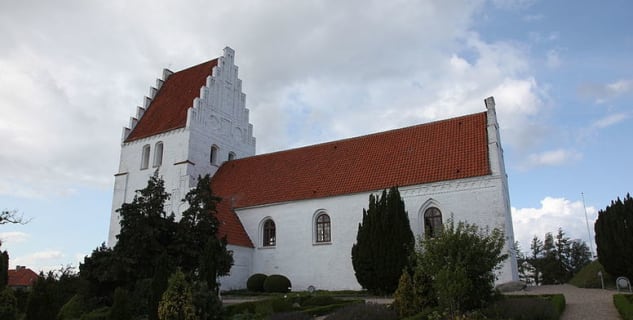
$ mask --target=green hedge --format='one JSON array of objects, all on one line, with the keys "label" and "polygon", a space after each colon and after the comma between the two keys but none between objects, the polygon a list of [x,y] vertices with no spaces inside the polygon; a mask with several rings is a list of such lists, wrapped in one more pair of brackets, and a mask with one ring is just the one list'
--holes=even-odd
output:
[{"label": "green hedge", "polygon": [[612,297],[616,308],[624,320],[633,320],[633,295],[629,294],[616,294]]}]

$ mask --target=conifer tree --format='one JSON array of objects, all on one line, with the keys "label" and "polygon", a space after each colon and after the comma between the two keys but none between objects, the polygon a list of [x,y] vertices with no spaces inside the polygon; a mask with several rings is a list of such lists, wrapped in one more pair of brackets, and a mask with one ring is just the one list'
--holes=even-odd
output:
[{"label": "conifer tree", "polygon": [[1,290],[6,286],[8,285],[8,276],[9,260],[9,256],[7,251],[0,251],[0,290]]},{"label": "conifer tree", "polygon": [[196,320],[193,302],[193,297],[191,285],[186,280],[184,274],[180,271],[176,271],[169,279],[169,284],[161,299],[158,310],[158,319],[163,320]]},{"label": "conifer tree", "polygon": [[628,193],[622,202],[619,197],[603,210],[599,211],[598,219],[595,224],[595,236],[599,261],[604,267],[607,272],[617,277],[625,276],[633,280],[633,199]]},{"label": "conifer tree", "polygon": [[352,261],[358,283],[373,293],[392,293],[396,290],[402,271],[408,266],[410,257],[414,247],[414,238],[404,204],[397,187],[393,187],[389,191],[383,190],[381,196],[370,195],[368,210],[363,209],[363,217],[358,229],[357,240],[352,249]]}]

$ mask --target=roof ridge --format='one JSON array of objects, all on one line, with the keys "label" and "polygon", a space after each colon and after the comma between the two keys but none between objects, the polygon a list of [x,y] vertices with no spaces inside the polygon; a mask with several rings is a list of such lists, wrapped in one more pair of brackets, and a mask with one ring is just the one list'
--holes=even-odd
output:
[{"label": "roof ridge", "polygon": [[238,161],[246,159],[250,159],[294,151],[298,151],[304,149],[330,145],[333,144],[367,138],[373,137],[374,136],[392,133],[396,133],[400,131],[405,131],[419,127],[434,125],[439,125],[444,122],[454,121],[480,114],[486,114],[486,110],[481,112],[479,112],[450,118],[440,119],[429,122],[412,125],[404,127],[396,128],[383,131],[374,132],[352,137],[328,141],[286,149],[256,155],[233,160],[231,161]]}]

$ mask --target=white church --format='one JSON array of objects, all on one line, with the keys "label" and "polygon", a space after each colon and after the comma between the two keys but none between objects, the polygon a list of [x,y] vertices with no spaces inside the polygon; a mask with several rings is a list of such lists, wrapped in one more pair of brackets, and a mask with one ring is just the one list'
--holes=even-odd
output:
[{"label": "white church", "polygon": [[507,180],[493,97],[485,99],[485,111],[430,123],[273,153],[256,155],[253,130],[232,49],[227,47],[220,57],[177,72],[165,70],[123,131],[119,169],[116,173],[108,243],[114,245],[120,229],[118,207],[134,198],[135,190],[144,188],[150,176],[157,170],[165,182],[166,191],[172,195],[165,209],[179,216],[186,208],[181,199],[196,184],[198,175],[212,174],[211,191],[223,199],[217,208],[221,235],[226,235],[235,261],[229,275],[220,279],[222,290],[245,288],[247,278],[254,273],[283,274],[291,280],[293,290],[305,290],[310,286],[328,290],[360,289],[351,263],[351,250],[369,195],[398,185],[408,213],[414,236],[433,235],[449,219],[502,229],[506,236],[506,249],[510,256],[498,273],[498,284],[518,279],[516,260],[510,249],[514,239]]}]

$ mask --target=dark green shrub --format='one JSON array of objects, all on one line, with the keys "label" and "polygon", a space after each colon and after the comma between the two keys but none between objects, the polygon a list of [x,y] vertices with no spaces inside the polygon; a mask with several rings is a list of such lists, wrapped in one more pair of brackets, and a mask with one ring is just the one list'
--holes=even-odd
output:
[{"label": "dark green shrub", "polygon": [[291,312],[287,312],[274,314],[267,318],[269,320],[309,320],[313,319],[312,317],[306,314],[299,311],[295,311]]},{"label": "dark green shrub", "polygon": [[566,302],[565,298],[563,294],[553,294],[555,295],[551,295],[550,301],[554,306],[557,310],[560,316],[564,311],[566,306]]},{"label": "dark green shrub", "polygon": [[13,290],[8,287],[6,287],[0,291],[0,319],[7,320],[13,320],[17,319],[17,300],[13,293]]},{"label": "dark green shrub", "polygon": [[372,304],[352,304],[354,305],[347,306],[340,309],[333,314],[327,317],[326,320],[374,320],[397,320],[398,318],[397,314],[384,305]]},{"label": "dark green shrub", "polygon": [[293,311],[293,303],[287,299],[281,298],[275,298],[277,299],[272,299],[270,302],[272,309],[273,313],[279,313]]},{"label": "dark green shrub", "polygon": [[500,300],[481,312],[486,316],[490,318],[499,319],[536,320],[558,320],[560,317],[560,308],[565,309],[559,305],[562,302],[564,306],[564,298],[557,297],[563,295],[554,295],[556,298],[556,302],[553,301],[553,296],[515,296]]},{"label": "dark green shrub", "polygon": [[335,304],[341,301],[331,296],[312,296],[314,297],[310,297],[303,302],[301,306],[322,306]]},{"label": "dark green shrub", "polygon": [[97,309],[93,310],[88,313],[83,315],[80,319],[81,320],[108,320],[108,316],[110,312],[110,308],[108,307],[102,307]]},{"label": "dark green shrub", "polygon": [[128,320],[132,318],[132,310],[131,306],[129,302],[129,296],[128,291],[123,288],[119,287],[115,289],[113,297],[113,304],[109,314],[108,319],[113,320]]},{"label": "dark green shrub", "polygon": [[250,276],[247,281],[247,288],[249,291],[256,292],[263,292],[264,290],[264,283],[268,276],[264,274],[258,273],[257,273]]},{"label": "dark green shrub", "polygon": [[226,306],[225,309],[227,314],[230,315],[244,314],[249,313],[254,314],[256,309],[256,302],[245,302],[243,303],[235,304]]},{"label": "dark green shrub", "polygon": [[265,280],[263,285],[265,292],[275,292],[284,293],[289,292],[291,287],[291,283],[289,279],[282,275],[270,275]]},{"label": "dark green shrub", "polygon": [[621,316],[625,320],[633,320],[633,295],[627,294],[616,294],[613,296],[613,300],[616,307]]},{"label": "dark green shrub", "polygon": [[84,305],[83,296],[76,294],[65,304],[61,308],[57,316],[57,320],[69,320],[76,319],[80,318],[82,314],[86,312]]}]

